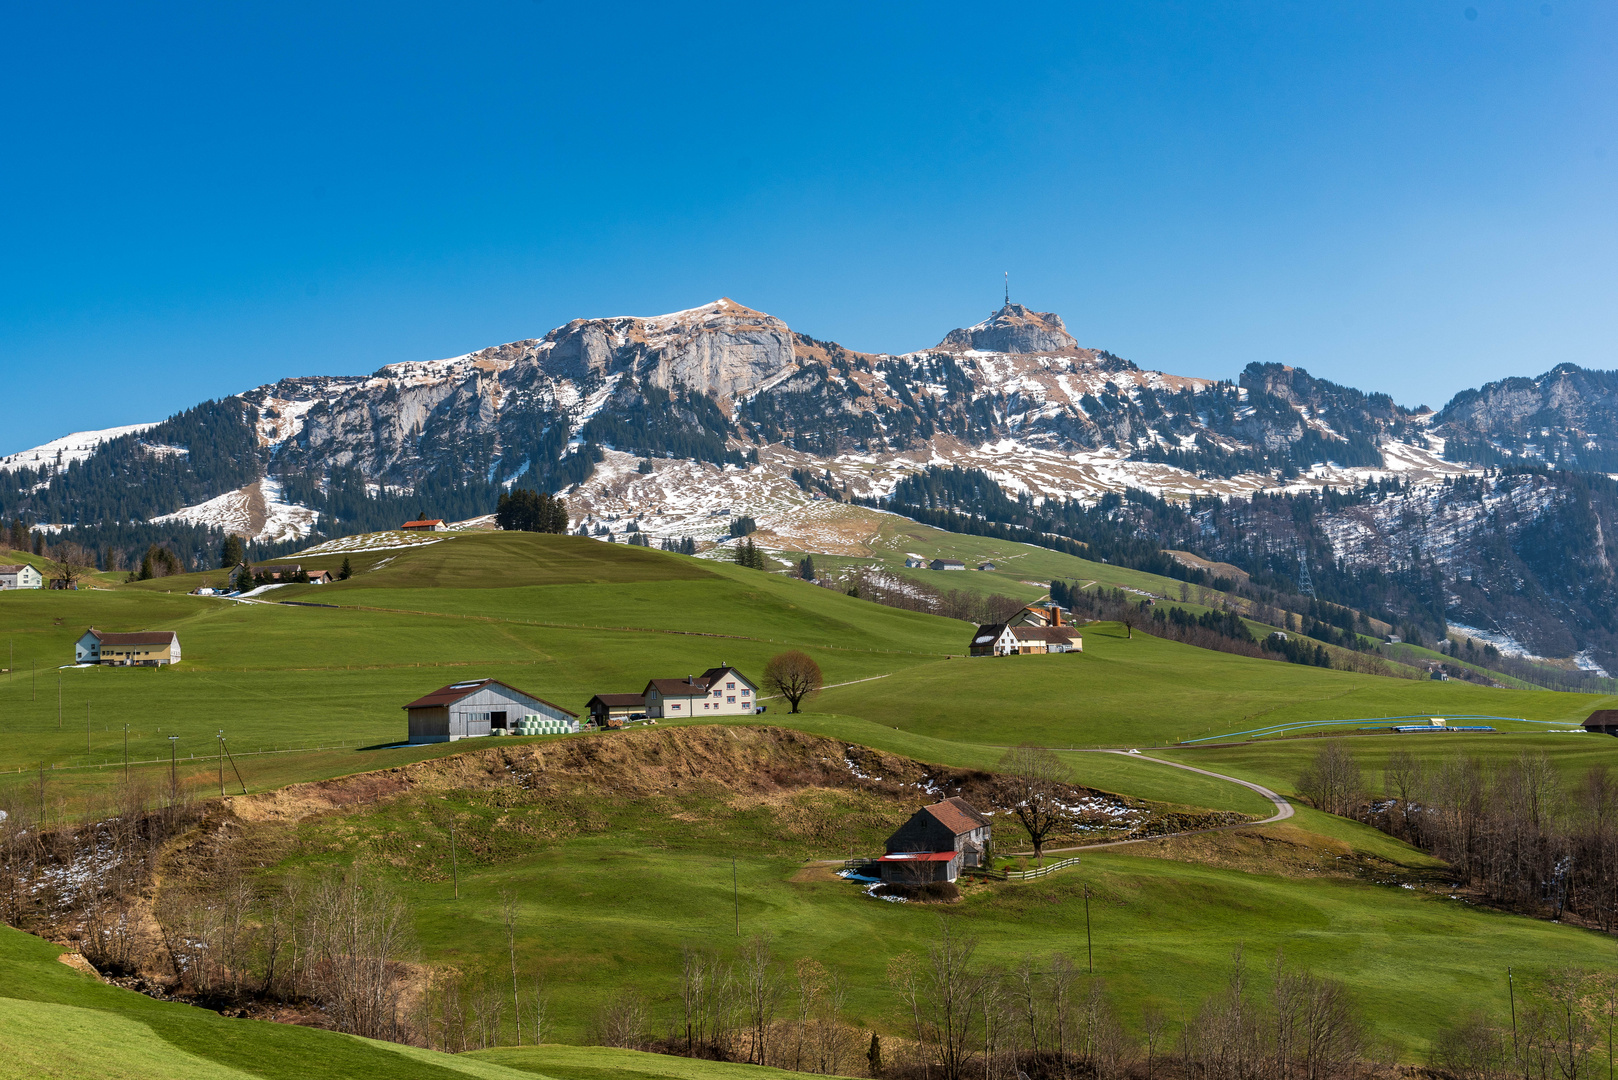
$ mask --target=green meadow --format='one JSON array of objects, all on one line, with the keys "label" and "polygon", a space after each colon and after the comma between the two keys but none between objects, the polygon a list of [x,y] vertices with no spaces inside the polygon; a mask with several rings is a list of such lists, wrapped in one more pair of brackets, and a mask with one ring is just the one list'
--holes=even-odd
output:
[{"label": "green meadow", "polygon": [[[767,716],[729,722],[778,724],[942,765],[993,770],[1008,746],[1029,740],[1057,747],[1075,782],[1171,805],[1268,815],[1269,803],[1246,788],[1133,756],[1086,750],[1132,748],[1290,791],[1318,740],[1240,737],[1259,728],[1386,716],[1484,714],[1572,726],[1610,698],[1365,676],[1203,651],[1103,623],[1086,627],[1083,654],[966,660],[967,623],[889,609],[779,575],[581,538],[484,533],[405,550],[352,554],[353,581],[267,590],[257,605],[184,595],[208,574],[85,591],[0,594],[0,796],[20,797],[38,783],[84,805],[110,794],[121,778],[126,734],[134,772],[154,782],[167,776],[172,735],[182,780],[206,794],[224,773],[229,791],[269,789],[490,748],[492,742],[404,748],[402,704],[447,682],[492,675],[578,713],[591,693],[639,690],[648,677],[690,674],[724,661],[756,674],[782,648],[801,648],[819,660],[831,685],[795,716],[774,700]],[[491,965],[504,943],[495,913],[503,890],[520,896],[524,963],[550,973],[562,1039],[580,1041],[600,1004],[630,986],[666,1010],[682,944],[733,949],[740,934],[769,933],[781,957],[814,956],[846,978],[853,1018],[878,1030],[898,1030],[883,972],[889,957],[923,949],[937,929],[938,908],[875,902],[813,864],[880,842],[880,828],[855,814],[836,838],[805,839],[765,806],[734,808],[698,794],[653,806],[604,796],[573,816],[609,827],[539,831],[520,843],[500,831],[498,799],[444,791],[442,801],[366,805],[302,822],[265,875],[299,874],[364,853],[412,904],[423,961],[475,972]],[[1486,911],[1449,896],[1439,867],[1420,853],[1358,824],[1301,809],[1295,819],[1242,834],[1364,871],[1295,873],[1211,841],[1207,852],[1171,844],[1088,853],[1079,869],[1025,884],[974,888],[948,915],[981,939],[984,958],[1004,964],[1027,952],[1083,952],[1082,889],[1091,888],[1097,965],[1132,1022],[1148,1004],[1179,1016],[1220,983],[1237,946],[1261,969],[1278,950],[1348,984],[1402,1059],[1418,1059],[1458,999],[1492,1008],[1504,1002],[1503,968],[1608,963],[1610,941],[1579,929]],[[555,1080],[666,1074],[641,1056],[607,1060],[579,1048],[495,1051],[450,1059],[318,1032],[238,1021],[113,990],[54,962],[55,947],[7,931],[1,936],[0,1041],[23,1042],[0,1075],[27,1075],[120,1045],[125,1076],[261,1076],[298,1075],[505,1076],[555,1070]],[[1350,737],[1374,787],[1393,747],[1432,758],[1459,748],[1497,760],[1544,748],[1571,780],[1618,748],[1599,736],[1546,734],[1541,724],[1498,722],[1505,735]],[[84,627],[177,630],[186,656],[175,669],[63,669]],[[1084,560],[1026,549],[1003,579],[1085,578]],[[457,814],[467,832],[457,901],[442,868],[442,815]],[[946,555],[1018,559],[1017,546],[967,537]],[[1163,592],[1178,585],[1095,564],[1096,580]],[[893,551],[927,551],[900,522],[881,535]],[[943,587],[988,587],[994,573],[933,574]],[[288,560],[335,571],[342,554]],[[217,759],[219,731],[237,756],[236,768]],[[1169,745],[1224,734],[1234,745]],[[45,1029],[82,1033],[74,1040],[40,1041]]]}]

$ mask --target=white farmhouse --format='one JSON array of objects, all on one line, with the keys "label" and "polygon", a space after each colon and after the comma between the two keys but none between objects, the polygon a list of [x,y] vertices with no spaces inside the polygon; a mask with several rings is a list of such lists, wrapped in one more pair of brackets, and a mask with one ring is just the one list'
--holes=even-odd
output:
[{"label": "white farmhouse", "polygon": [[734,715],[749,715],[756,712],[757,686],[735,669],[727,665],[709,669],[699,676],[689,676],[684,679],[652,679],[645,688],[645,712],[648,718],[687,718],[695,716]]},{"label": "white farmhouse", "polygon": [[17,564],[15,565],[0,565],[0,590],[27,589],[43,589],[44,579],[39,570],[28,564]]}]

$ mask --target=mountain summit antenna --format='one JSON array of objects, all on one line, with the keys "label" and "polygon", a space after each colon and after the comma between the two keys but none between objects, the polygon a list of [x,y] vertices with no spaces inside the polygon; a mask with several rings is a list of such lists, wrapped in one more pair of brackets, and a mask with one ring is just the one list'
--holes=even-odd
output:
[{"label": "mountain summit antenna", "polygon": [[1009,307],[1009,271],[1005,271],[1005,305]]}]

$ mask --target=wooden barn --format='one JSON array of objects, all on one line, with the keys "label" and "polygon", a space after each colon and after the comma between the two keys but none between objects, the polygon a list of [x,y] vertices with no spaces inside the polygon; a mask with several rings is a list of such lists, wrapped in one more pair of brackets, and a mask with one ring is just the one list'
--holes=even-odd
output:
[{"label": "wooden barn", "polygon": [[1618,710],[1595,710],[1582,724],[1587,731],[1612,735],[1618,735]]},{"label": "wooden barn", "polygon": [[571,730],[577,730],[576,715],[560,707],[493,679],[481,679],[457,683],[439,689],[404,706],[408,716],[409,742],[414,743],[448,742],[466,738],[505,734],[516,729],[524,717],[535,716],[545,720],[560,722]]},{"label": "wooden barn", "polygon": [[906,884],[954,880],[962,868],[971,868],[986,865],[991,839],[991,821],[961,798],[955,797],[921,808],[888,839],[885,846],[887,854],[878,862],[883,880]]}]

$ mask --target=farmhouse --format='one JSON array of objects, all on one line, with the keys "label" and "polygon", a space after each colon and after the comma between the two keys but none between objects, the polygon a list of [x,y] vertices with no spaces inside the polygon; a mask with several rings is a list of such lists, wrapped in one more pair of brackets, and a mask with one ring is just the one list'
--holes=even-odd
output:
[{"label": "farmhouse", "polygon": [[405,522],[401,527],[404,531],[427,531],[436,532],[447,531],[447,527],[442,519],[425,519]]},{"label": "farmhouse", "polygon": [[176,633],[169,631],[147,631],[128,633],[112,633],[99,631],[91,626],[75,644],[75,663],[114,666],[162,666],[180,662],[182,655],[180,643]]},{"label": "farmhouse", "polygon": [[44,584],[43,576],[36,568],[28,564],[17,564],[15,565],[0,565],[0,590],[27,589],[42,589]]},{"label": "farmhouse", "polygon": [[953,881],[962,869],[986,865],[991,843],[991,821],[963,799],[956,796],[920,809],[886,841],[886,853],[879,861],[880,875],[885,882],[917,884],[933,881]]},{"label": "farmhouse", "polygon": [[939,558],[931,561],[929,568],[933,570],[965,570],[966,568],[964,561],[954,559],[947,559]]},{"label": "farmhouse", "polygon": [[408,716],[409,742],[414,743],[450,742],[465,738],[504,734],[524,726],[549,728],[553,726],[570,732],[578,730],[575,714],[496,680],[486,678],[461,682],[441,688],[404,706]]},{"label": "farmhouse", "polygon": [[590,720],[599,727],[610,728],[621,728],[626,720],[646,717],[646,698],[644,694],[623,693],[619,694],[600,694],[593,696],[587,704]]},{"label": "farmhouse", "polygon": [[749,715],[755,712],[757,686],[728,664],[706,670],[701,676],[689,676],[684,679],[652,679],[643,690],[646,715],[650,718],[683,718],[706,715]]},{"label": "farmhouse", "polygon": [[920,555],[911,553],[907,555],[904,565],[908,568],[923,568],[927,567],[927,560]]},{"label": "farmhouse", "polygon": [[1058,626],[1015,625],[1008,623],[979,625],[971,640],[968,651],[971,656],[1001,656],[1077,652],[1083,652],[1082,636],[1073,628]]}]

